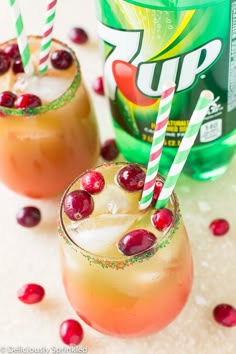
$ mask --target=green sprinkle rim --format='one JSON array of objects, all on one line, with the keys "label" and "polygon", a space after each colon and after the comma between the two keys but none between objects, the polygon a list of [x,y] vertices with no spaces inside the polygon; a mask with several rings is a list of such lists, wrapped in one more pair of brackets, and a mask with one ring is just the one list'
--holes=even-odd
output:
[{"label": "green sprinkle rim", "polygon": [[[24,109],[8,108],[0,106],[0,112],[5,115],[12,116],[23,116],[28,115],[32,116],[39,115],[46,112],[56,110],[70,103],[75,95],[77,90],[80,85],[81,81],[81,74],[80,65],[77,57],[74,51],[65,43],[54,38],[51,42],[60,45],[64,49],[71,53],[75,63],[76,72],[73,80],[70,86],[61,96],[50,102],[39,107],[31,109]],[[41,36],[28,36],[27,38],[30,40],[41,40]],[[16,41],[16,39],[12,39],[8,41],[1,44],[1,48],[2,47]],[[38,72],[36,73],[39,75],[43,75]]]}]

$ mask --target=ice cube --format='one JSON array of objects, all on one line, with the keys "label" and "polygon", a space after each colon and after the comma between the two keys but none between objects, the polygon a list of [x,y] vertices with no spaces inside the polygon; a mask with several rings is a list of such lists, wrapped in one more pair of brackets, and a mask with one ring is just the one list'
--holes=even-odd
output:
[{"label": "ice cube", "polygon": [[85,250],[92,253],[99,255],[105,255],[109,254],[109,256],[115,255],[113,251],[117,249],[114,246],[134,222],[136,218],[136,215],[118,214],[120,215],[107,214],[109,215],[101,215],[92,217],[73,223],[70,227],[70,235],[76,244]]}]

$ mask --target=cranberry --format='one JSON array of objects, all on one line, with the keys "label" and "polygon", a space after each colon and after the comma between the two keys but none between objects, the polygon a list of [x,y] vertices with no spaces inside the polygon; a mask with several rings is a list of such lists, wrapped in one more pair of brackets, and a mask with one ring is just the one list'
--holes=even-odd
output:
[{"label": "cranberry", "polygon": [[24,72],[23,64],[22,63],[21,58],[17,58],[15,59],[14,59],[12,67],[12,69],[15,74]]},{"label": "cranberry", "polygon": [[103,77],[99,76],[101,77],[97,77],[94,81],[93,80],[92,87],[94,91],[95,92],[100,95],[104,95],[104,90]]},{"label": "cranberry", "polygon": [[100,153],[104,160],[109,161],[111,161],[118,157],[119,153],[119,152],[115,139],[108,139],[102,144],[101,148]]},{"label": "cranberry", "polygon": [[73,62],[73,58],[71,54],[67,51],[63,50],[57,50],[53,52],[51,56],[51,62],[54,68],[58,69],[59,70],[65,70],[69,68],[72,64]]},{"label": "cranberry", "polygon": [[229,224],[227,220],[223,219],[219,218],[221,219],[216,219],[211,222],[209,227],[211,231],[214,236],[222,236],[226,234],[229,230]]},{"label": "cranberry", "polygon": [[77,220],[82,219],[89,216],[92,212],[94,207],[93,199],[89,193],[83,190],[75,190],[66,195],[63,205],[64,205],[64,210],[67,216],[72,220]]},{"label": "cranberry", "polygon": [[44,298],[45,292],[44,288],[40,285],[32,283],[31,283],[23,285],[18,291],[17,294],[18,299],[24,303],[27,304],[34,304],[40,302]]},{"label": "cranberry", "polygon": [[3,74],[8,71],[9,67],[10,69],[11,60],[8,54],[7,54],[2,51],[0,51],[0,75]]},{"label": "cranberry", "polygon": [[153,195],[152,201],[155,202],[158,200],[160,193],[163,187],[163,183],[164,184],[162,181],[157,179],[155,182],[154,190]]},{"label": "cranberry", "polygon": [[32,109],[38,107],[42,105],[41,99],[37,96],[32,94],[29,94],[25,93],[17,97],[16,101],[15,102],[15,107],[19,109]]},{"label": "cranberry", "polygon": [[163,231],[170,227],[171,223],[172,224],[174,217],[172,211],[166,208],[156,210],[152,217],[152,222],[156,229],[160,230],[158,231]]},{"label": "cranberry", "polygon": [[155,235],[148,231],[143,229],[138,229],[129,232],[121,238],[118,244],[118,247],[121,252],[127,256],[129,256],[137,254],[145,251],[151,247],[156,242],[156,238]]},{"label": "cranberry", "polygon": [[126,190],[132,192],[140,190],[143,188],[145,177],[145,173],[142,169],[142,168],[135,164],[129,164],[121,169],[118,173],[117,178],[117,180],[120,186]]},{"label": "cranberry", "polygon": [[1,93],[0,94],[0,105],[6,107],[10,108],[14,107],[14,103],[17,97],[15,94],[9,91],[5,91]]},{"label": "cranberry", "polygon": [[104,178],[101,173],[100,173],[96,171],[91,171],[83,175],[82,180],[82,184],[84,189],[88,192],[92,194],[94,194],[98,193],[102,191],[105,185],[105,181]]},{"label": "cranberry", "polygon": [[40,223],[41,217],[41,213],[39,209],[33,206],[27,206],[29,207],[24,207],[18,211],[17,215],[16,216],[17,221],[21,226],[28,227],[33,227]]},{"label": "cranberry", "polygon": [[78,321],[72,319],[68,319],[68,320],[63,321],[60,326],[60,336],[63,342],[67,345],[79,345],[81,342],[83,338],[83,329],[79,322],[76,322]]},{"label": "cranberry", "polygon": [[10,58],[15,59],[20,57],[20,54],[18,45],[16,43],[12,43],[12,44],[7,45],[4,50],[4,52],[10,56]]},{"label": "cranberry", "polygon": [[213,311],[213,315],[216,321],[221,324],[228,327],[231,327],[236,325],[236,309],[230,305],[228,304],[220,304],[216,306]]},{"label": "cranberry", "polygon": [[71,29],[69,33],[69,37],[71,41],[77,44],[83,44],[87,42],[88,40],[88,35],[84,29],[77,27],[75,27]]}]

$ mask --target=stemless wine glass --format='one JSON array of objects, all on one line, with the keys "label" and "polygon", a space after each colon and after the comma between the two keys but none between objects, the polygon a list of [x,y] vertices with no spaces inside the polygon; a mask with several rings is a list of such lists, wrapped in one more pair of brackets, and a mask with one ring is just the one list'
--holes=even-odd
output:
[{"label": "stemless wine glass", "polygon": [[[139,210],[139,202],[142,190],[126,190],[126,186],[119,183],[119,174],[134,164],[122,163],[112,163],[96,167],[91,173],[87,171],[75,180],[68,188],[63,196],[60,209],[59,226],[61,263],[63,282],[67,296],[76,313],[89,325],[101,332],[112,336],[131,337],[143,336],[159,331],[173,321],[185,305],[192,286],[193,270],[191,251],[185,227],[182,219],[177,196],[173,193],[166,209],[171,210],[173,218],[169,227],[157,230],[152,221],[152,216],[156,211],[153,205],[144,211]],[[142,239],[137,249],[129,255],[122,253],[119,244],[126,234],[134,235],[131,241],[132,246],[138,246],[134,244]],[[156,237],[156,241],[149,247],[140,251],[144,244],[149,240],[145,237],[150,233]],[[135,164],[136,168],[145,172],[145,167]],[[77,195],[81,195],[76,202],[71,200]],[[80,204],[81,213],[76,209]],[[158,179],[163,180],[159,175]],[[91,185],[95,186],[94,191]]]},{"label": "stemless wine glass", "polygon": [[[51,197],[64,191],[70,182],[84,170],[91,167],[96,163],[99,153],[99,140],[98,129],[93,109],[88,94],[82,81],[79,62],[74,52],[65,44],[57,40],[52,40],[51,52],[61,50],[69,52],[73,59],[73,65],[67,70],[57,70],[51,67],[46,73],[38,75],[36,62],[38,61],[41,38],[37,36],[29,36],[29,45],[35,68],[34,79],[39,78],[40,92],[53,97],[54,92],[61,84],[61,80],[69,80],[69,85],[61,96],[43,103],[42,106],[30,109],[19,109],[0,106],[0,180],[9,188],[19,193],[35,198],[42,198]],[[7,72],[0,76],[0,91],[9,90],[15,75],[11,67]],[[1,45],[0,49],[3,49],[16,41],[12,40]],[[26,81],[30,78],[26,75]]]}]

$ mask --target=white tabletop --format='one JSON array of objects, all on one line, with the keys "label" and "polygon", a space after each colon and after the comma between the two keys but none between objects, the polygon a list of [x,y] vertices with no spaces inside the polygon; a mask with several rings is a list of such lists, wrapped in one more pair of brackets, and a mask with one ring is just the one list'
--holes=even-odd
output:
[{"label": "white tabletop", "polygon": [[[146,338],[134,339],[118,339],[102,335],[83,323],[85,336],[80,346],[84,352],[99,354],[125,353],[130,354],[236,354],[236,327],[226,328],[216,323],[212,316],[212,310],[218,303],[228,303],[236,306],[236,231],[235,212],[236,188],[236,159],[234,159],[225,175],[216,181],[200,183],[181,175],[176,189],[180,200],[184,218],[191,242],[194,260],[195,274],[193,289],[186,307],[175,322],[159,333]],[[65,348],[58,335],[59,324],[67,318],[77,318],[64,293],[60,275],[56,223],[58,200],[42,201],[33,200],[17,195],[0,185],[0,232],[1,236],[0,259],[0,347],[9,347],[9,352],[23,353],[27,346],[32,353],[45,348],[51,348],[51,352],[62,352]],[[106,99],[93,93],[91,86],[93,80],[102,73],[102,64],[97,41],[95,11],[95,2],[91,0],[60,0],[58,5],[54,36],[70,44],[75,49],[81,62],[84,79],[92,97],[98,119],[102,141],[114,135]],[[45,1],[39,0],[20,0],[26,30],[27,34],[41,34],[42,30]],[[16,293],[21,284],[33,282],[43,285],[46,291],[46,296],[40,304],[29,306],[22,304],[17,298]],[[30,229],[23,228],[16,223],[15,215],[19,208],[28,205],[34,205],[39,207],[42,213],[42,221],[37,227]],[[15,30],[11,20],[8,0],[2,0],[0,4],[0,43],[15,36]],[[224,237],[218,238],[212,236],[208,228],[211,221],[218,217],[226,218],[230,224],[230,230]],[[84,46],[73,45],[68,38],[68,32],[73,25],[84,28],[89,34],[89,42]]]}]

